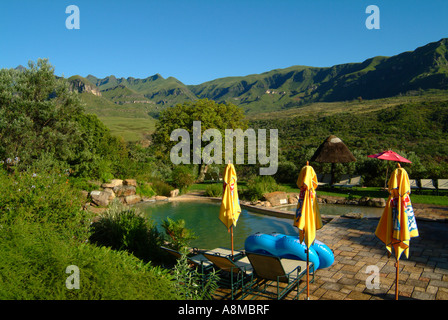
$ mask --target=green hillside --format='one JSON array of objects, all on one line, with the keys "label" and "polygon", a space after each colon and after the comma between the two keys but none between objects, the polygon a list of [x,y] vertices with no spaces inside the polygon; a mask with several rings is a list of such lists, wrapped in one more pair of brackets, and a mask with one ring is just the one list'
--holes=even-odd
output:
[{"label": "green hillside", "polygon": [[101,79],[89,74],[85,79],[99,90],[104,98],[118,104],[124,104],[137,101],[152,105],[151,114],[156,116],[162,109],[176,104],[203,98],[240,105],[247,114],[252,114],[289,109],[306,105],[315,102],[349,101],[355,99],[375,99],[391,97],[399,95],[411,95],[432,89],[448,91],[448,53],[447,49],[448,39],[443,39],[430,43],[413,51],[405,52],[392,57],[377,56],[360,63],[347,63],[324,68],[297,66],[244,76],[220,78],[197,85],[186,85],[174,77],[163,78],[159,73],[141,80],[133,77],[117,78],[112,75]]},{"label": "green hillside", "polygon": [[[165,79],[159,74],[143,79],[130,78],[117,78],[112,75],[103,79],[99,79],[91,75],[87,76],[87,79],[98,87],[101,92],[109,91],[109,95],[116,96],[125,93],[123,88],[129,88],[128,95],[132,96],[138,93],[147,100],[155,104],[164,105],[174,105],[189,100],[195,100],[196,96],[181,82],[173,77]],[[115,91],[119,91],[116,94]]]},{"label": "green hillside", "polygon": [[[186,85],[173,77],[163,78],[159,73],[144,79],[131,78],[117,78],[112,75],[101,79],[91,75],[84,78],[77,76],[68,79],[82,95],[88,111],[96,114],[108,124],[120,126],[118,132],[124,133],[126,137],[138,140],[154,129],[154,122],[161,110],[177,104],[202,98],[206,98],[220,102],[232,103],[242,107],[248,117],[267,118],[291,116],[299,114],[301,109],[325,114],[348,110],[348,106],[352,106],[353,112],[366,112],[373,108],[380,109],[408,101],[428,98],[442,101],[448,94],[448,39],[442,39],[411,51],[390,57],[377,56],[360,63],[347,63],[324,68],[297,66],[244,76],[220,78],[197,85]],[[139,127],[148,128],[144,134],[134,129],[131,122],[138,118],[140,122]],[[378,103],[379,99],[389,99],[389,103]]]},{"label": "green hillside", "polygon": [[322,102],[345,101],[359,98],[368,99],[375,99],[407,94],[422,90],[435,89],[448,90],[448,60],[447,49],[448,39],[443,39],[410,52],[406,52],[392,57],[377,57],[371,58],[361,63],[352,63],[337,65],[326,68],[296,66],[243,77],[235,77],[219,79],[189,87],[198,97],[230,102],[240,105],[249,113],[263,111],[286,109],[301,106],[313,102]]}]

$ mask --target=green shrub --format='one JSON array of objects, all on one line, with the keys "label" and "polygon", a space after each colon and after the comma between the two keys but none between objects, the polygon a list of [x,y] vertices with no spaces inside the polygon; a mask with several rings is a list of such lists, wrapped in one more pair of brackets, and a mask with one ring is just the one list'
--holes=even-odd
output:
[{"label": "green shrub", "polygon": [[16,219],[20,219],[24,221],[57,226],[62,229],[67,227],[79,230],[88,223],[87,213],[81,210],[83,202],[79,190],[73,188],[68,182],[68,172],[27,171],[10,174],[0,168],[0,219],[5,223],[10,223]]},{"label": "green shrub", "polygon": [[190,169],[186,166],[179,165],[175,167],[175,168],[172,172],[172,181],[174,186],[184,192],[191,186],[192,186],[195,181],[195,176]]},{"label": "green shrub", "polygon": [[205,195],[209,197],[222,197],[223,193],[223,185],[222,183],[220,184],[212,184],[207,186],[205,190]]},{"label": "green shrub", "polygon": [[170,195],[170,191],[174,188],[167,183],[161,180],[157,179],[153,179],[152,182],[152,187],[154,191],[155,191],[157,195],[165,196],[169,196]]},{"label": "green shrub", "polygon": [[207,274],[207,279],[204,284],[203,275],[198,272],[198,270],[191,268],[187,258],[186,250],[181,250],[181,256],[178,260],[173,270],[173,275],[176,281],[175,282],[176,290],[182,299],[194,300],[211,299],[213,293],[218,287],[219,276],[217,272],[214,271]]},{"label": "green shrub", "polygon": [[[55,229],[35,223],[20,223],[16,222],[2,229],[0,236],[0,299],[17,300],[27,299],[38,300],[81,299],[85,300],[114,299],[150,299],[178,299],[179,297],[174,286],[173,277],[163,270],[144,263],[135,257],[124,251],[115,251],[106,247],[99,247],[86,243],[81,243]],[[66,285],[70,272],[66,274],[67,266],[76,265],[79,269],[79,289],[68,289]]]},{"label": "green shrub", "polygon": [[246,199],[250,199],[251,201],[255,201],[261,199],[265,193],[268,193],[276,191],[285,191],[284,187],[277,184],[275,180],[272,176],[258,176],[258,177],[250,179],[247,183],[242,193],[242,197]]},{"label": "green shrub", "polygon": [[160,246],[164,243],[163,235],[159,233],[155,225],[138,212],[135,208],[130,208],[126,207],[116,199],[105,213],[101,215],[99,219],[91,225],[91,230],[90,241],[97,245],[110,247],[115,250],[125,250],[146,262],[150,261],[157,262],[160,257]]},{"label": "green shrub", "polygon": [[135,192],[141,196],[148,197],[148,198],[153,196],[157,194],[156,193],[153,189],[150,184],[146,183],[147,182],[138,181],[138,185]]},{"label": "green shrub", "polygon": [[178,251],[182,250],[189,246],[189,241],[197,238],[191,230],[185,227],[185,220],[182,219],[175,221],[167,217],[167,219],[162,222],[162,227],[164,228],[165,232],[168,236],[168,246]]}]

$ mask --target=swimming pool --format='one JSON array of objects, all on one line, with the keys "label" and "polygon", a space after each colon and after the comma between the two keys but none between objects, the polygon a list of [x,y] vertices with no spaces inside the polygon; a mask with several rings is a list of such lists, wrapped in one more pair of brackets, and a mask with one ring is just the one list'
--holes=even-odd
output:
[{"label": "swimming pool", "polygon": [[[220,207],[220,202],[192,201],[156,201],[137,205],[141,212],[148,216],[159,226],[168,217],[174,220],[184,219],[186,223],[186,227],[192,230],[198,238],[191,241],[191,246],[203,249],[211,249],[219,247],[226,247],[230,248],[230,234],[222,222],[218,219]],[[298,229],[294,227],[292,219],[270,216],[259,213],[252,212],[246,209],[242,209],[237,225],[234,229],[234,249],[243,249],[245,240],[248,236],[257,232],[264,233],[270,233],[275,232],[290,235],[298,235]],[[383,208],[378,208],[338,205],[319,204],[321,215],[340,215],[350,212],[361,212],[366,216],[372,216],[379,217],[382,212]],[[296,206],[292,205],[278,209],[295,211]],[[163,231],[160,226],[158,230]]]},{"label": "swimming pool", "polygon": [[[225,226],[219,219],[220,203],[197,201],[192,201],[170,202],[163,201],[141,204],[137,205],[140,211],[148,216],[159,226],[168,217],[174,220],[184,219],[186,223],[186,227],[192,230],[198,238],[191,241],[190,246],[205,249],[211,249],[219,247],[225,247],[230,248],[230,235]],[[237,224],[234,230],[234,246],[235,250],[244,248],[245,239],[250,235],[257,232],[268,233],[276,232],[291,235],[298,235],[298,230],[293,225],[293,219],[273,217],[251,212],[243,208]],[[158,230],[163,231],[160,226]]]}]

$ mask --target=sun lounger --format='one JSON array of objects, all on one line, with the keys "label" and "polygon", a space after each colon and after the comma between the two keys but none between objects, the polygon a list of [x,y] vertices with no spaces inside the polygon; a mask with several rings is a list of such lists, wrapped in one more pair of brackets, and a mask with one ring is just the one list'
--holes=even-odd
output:
[{"label": "sun lounger", "polygon": [[417,181],[417,179],[411,179],[409,180],[410,182],[410,188],[413,189],[419,189]]},{"label": "sun lounger", "polygon": [[349,185],[350,176],[346,174],[345,174],[341,176],[341,180],[337,183],[333,184],[334,187],[344,187]]},{"label": "sun lounger", "polygon": [[[212,263],[202,254],[198,253],[193,256],[187,256],[187,259],[188,263],[202,273],[204,273],[210,271],[212,267]],[[172,255],[177,259],[180,259],[182,255],[181,254],[180,252],[167,247],[161,246],[162,249]]]},{"label": "sun lounger", "polygon": [[422,179],[420,180],[421,184],[421,189],[427,189],[436,190],[436,188],[434,184],[432,179]]},{"label": "sun lounger", "polygon": [[360,186],[361,184],[361,176],[353,176],[355,177],[351,177],[349,182],[346,186],[345,184],[344,187],[351,187]]},{"label": "sun lounger", "polygon": [[326,185],[331,183],[331,174],[320,174],[321,177],[319,178],[318,176],[318,184],[319,186]]},{"label": "sun lounger", "polygon": [[437,186],[437,190],[439,193],[439,190],[448,190],[448,179],[438,179],[437,184],[438,188]]},{"label": "sun lounger", "polygon": [[[273,298],[272,292],[268,290],[271,287],[276,287],[275,297],[280,300],[290,292],[297,286],[297,293],[294,299],[298,299],[300,293],[304,291],[306,287],[299,291],[299,282],[306,274],[306,262],[304,261],[281,258],[257,253],[245,252],[254,270],[254,275],[257,280],[256,284],[251,293],[257,295]],[[310,261],[310,271],[313,275],[311,282],[315,281],[314,280],[313,264]],[[286,283],[286,286],[282,287],[280,283]],[[276,286],[272,285],[276,282]]]},{"label": "sun lounger", "polygon": [[241,255],[234,255],[239,257],[239,259],[232,259],[232,255],[222,255],[218,252],[209,251],[204,253],[204,256],[213,263],[214,267],[221,271],[219,284],[231,288],[231,299],[233,300],[237,295],[240,290],[242,294],[237,296],[241,299],[243,299],[248,295],[249,291],[248,290],[252,284],[253,278],[253,269],[247,257]]},{"label": "sun lounger", "polygon": [[438,179],[438,189],[443,190],[448,190],[448,179]]}]

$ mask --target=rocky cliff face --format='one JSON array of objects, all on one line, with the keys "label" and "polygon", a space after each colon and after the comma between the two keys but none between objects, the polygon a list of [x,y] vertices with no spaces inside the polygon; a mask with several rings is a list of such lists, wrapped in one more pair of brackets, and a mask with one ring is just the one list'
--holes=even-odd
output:
[{"label": "rocky cliff face", "polygon": [[70,81],[70,90],[79,92],[80,93],[86,92],[91,93],[97,96],[101,96],[101,92],[95,87],[92,85],[86,83],[79,79],[74,79]]}]

